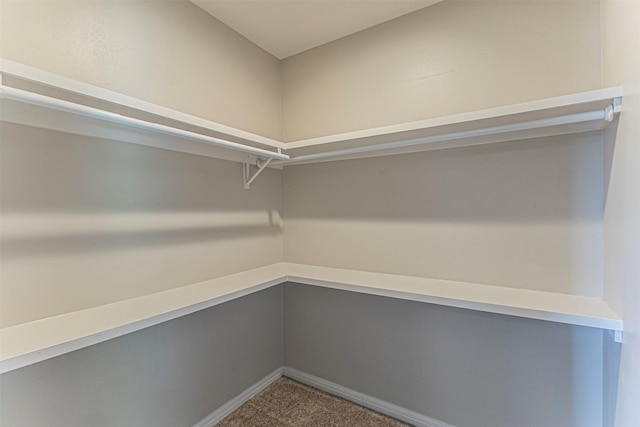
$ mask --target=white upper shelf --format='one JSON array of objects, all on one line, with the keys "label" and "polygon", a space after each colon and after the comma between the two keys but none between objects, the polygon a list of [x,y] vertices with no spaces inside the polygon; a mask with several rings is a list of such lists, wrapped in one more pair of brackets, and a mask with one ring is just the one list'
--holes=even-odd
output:
[{"label": "white upper shelf", "polygon": [[236,129],[41,70],[0,58],[0,71],[3,77],[2,106],[2,121],[109,139],[114,139],[176,151],[237,161],[255,163],[258,158],[273,158],[272,166],[374,156],[466,146],[598,130],[610,123],[619,109],[622,96],[622,87],[615,87],[449,116],[286,143]]},{"label": "white upper shelf", "polygon": [[608,88],[517,104],[401,124],[344,133],[288,143],[286,152],[292,157],[283,164],[297,164],[333,160],[355,158],[459,147],[594,131],[604,129],[619,113],[623,95],[622,87]]},{"label": "white upper shelf", "polygon": [[473,310],[596,328],[622,332],[623,322],[602,299],[581,296],[417,277],[287,263],[278,263],[263,267],[161,292],[52,317],[6,328],[0,330],[0,374],[186,315],[289,281],[297,283]]},{"label": "white upper shelf", "polygon": [[258,158],[285,159],[289,157],[278,152],[285,146],[281,142],[243,131],[81,82],[0,58],[0,72],[2,76],[2,86],[0,86],[1,112],[0,121],[99,138],[116,140],[175,151],[235,161],[255,163]]}]

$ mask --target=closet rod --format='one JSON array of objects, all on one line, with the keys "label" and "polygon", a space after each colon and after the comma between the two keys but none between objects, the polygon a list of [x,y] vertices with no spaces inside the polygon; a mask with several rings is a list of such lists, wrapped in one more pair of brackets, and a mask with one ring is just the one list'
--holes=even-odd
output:
[{"label": "closet rod", "polygon": [[54,98],[2,85],[0,89],[0,98],[11,100],[52,109],[131,127],[197,141],[262,157],[281,160],[289,159],[288,155],[274,152],[221,139],[164,125],[130,117],[99,109]]},{"label": "closet rod", "polygon": [[576,124],[584,122],[601,121],[611,122],[614,117],[615,110],[613,105],[608,105],[607,107],[599,110],[572,114],[548,118],[476,129],[410,139],[342,149],[292,157],[288,160],[271,162],[274,164],[293,164],[298,162],[309,161],[355,154],[421,145],[479,137],[558,126]]}]

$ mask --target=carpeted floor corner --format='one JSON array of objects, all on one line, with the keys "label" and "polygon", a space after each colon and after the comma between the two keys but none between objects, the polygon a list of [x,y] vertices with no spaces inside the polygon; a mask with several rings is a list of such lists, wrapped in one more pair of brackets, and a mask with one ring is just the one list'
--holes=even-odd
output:
[{"label": "carpeted floor corner", "polygon": [[218,424],[219,427],[261,427],[265,426],[276,427],[348,427],[404,427],[409,425],[376,412],[284,377],[283,376],[235,411]]}]

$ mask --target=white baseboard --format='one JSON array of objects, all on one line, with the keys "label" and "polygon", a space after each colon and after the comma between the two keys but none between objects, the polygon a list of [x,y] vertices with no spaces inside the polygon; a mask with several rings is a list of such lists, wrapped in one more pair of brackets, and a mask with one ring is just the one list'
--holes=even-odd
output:
[{"label": "white baseboard", "polygon": [[238,408],[283,375],[287,377],[331,394],[345,399],[378,412],[408,423],[416,427],[455,427],[449,424],[387,402],[353,390],[293,368],[281,367],[254,384],[237,396],[230,400],[192,427],[213,427]]},{"label": "white baseboard", "polygon": [[247,401],[253,397],[272,383],[279,378],[283,376],[284,369],[282,366],[254,384],[237,396],[230,400],[193,426],[194,427],[213,427],[238,408]]},{"label": "white baseboard", "polygon": [[378,412],[408,423],[418,427],[454,427],[446,423],[398,406],[347,388],[340,385],[289,367],[284,367],[284,376],[316,388],[331,394],[345,399]]}]

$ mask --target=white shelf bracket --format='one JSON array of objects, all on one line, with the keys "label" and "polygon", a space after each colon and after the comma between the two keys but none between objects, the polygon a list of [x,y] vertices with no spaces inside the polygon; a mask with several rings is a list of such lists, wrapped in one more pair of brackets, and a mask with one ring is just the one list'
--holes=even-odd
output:
[{"label": "white shelf bracket", "polygon": [[[271,162],[274,158],[267,158],[266,160],[259,158],[256,163],[258,168],[255,173],[251,176],[251,165],[248,161],[243,164],[243,188],[247,190],[250,189],[250,185]],[[280,149],[277,150],[280,152]]]},{"label": "white shelf bracket", "polygon": [[608,331],[615,343],[623,343],[623,331],[621,330],[610,330]]},{"label": "white shelf bracket", "polygon": [[622,97],[618,97],[613,99],[613,112],[616,113],[620,113],[621,111]]}]

